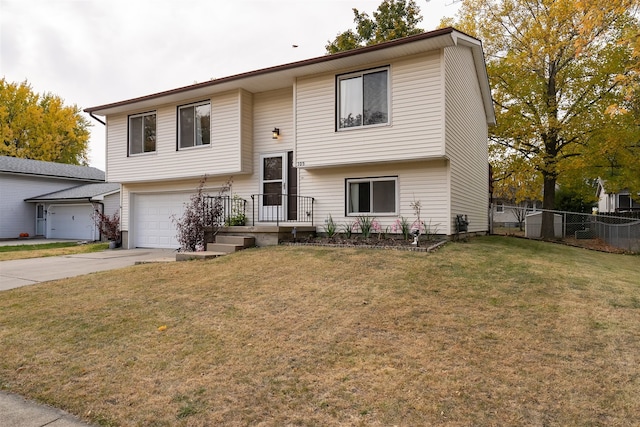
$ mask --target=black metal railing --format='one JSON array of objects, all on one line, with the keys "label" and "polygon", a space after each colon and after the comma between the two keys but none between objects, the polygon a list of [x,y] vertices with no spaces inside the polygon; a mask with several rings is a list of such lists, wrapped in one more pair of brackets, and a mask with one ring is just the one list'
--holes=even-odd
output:
[{"label": "black metal railing", "polygon": [[264,194],[252,194],[252,222],[254,226],[256,222],[266,222],[279,224],[282,223],[309,223],[313,227],[313,220],[314,216],[313,212],[315,199],[313,197],[275,193],[268,193]]},{"label": "black metal railing", "polygon": [[241,198],[237,196],[207,196],[203,207],[207,221],[207,225],[217,224],[223,226],[237,226],[246,225],[246,208],[247,200]]}]

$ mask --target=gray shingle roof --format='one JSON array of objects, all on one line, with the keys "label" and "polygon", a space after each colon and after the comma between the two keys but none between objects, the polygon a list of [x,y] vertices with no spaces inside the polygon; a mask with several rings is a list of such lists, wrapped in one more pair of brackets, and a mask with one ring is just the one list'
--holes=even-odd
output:
[{"label": "gray shingle roof", "polygon": [[120,190],[120,184],[116,183],[93,183],[82,185],[30,198],[24,201],[35,202],[65,200],[88,200],[94,197],[111,193]]},{"label": "gray shingle roof", "polygon": [[0,156],[0,172],[30,175],[46,176],[62,178],[75,179],[85,181],[105,181],[105,173],[97,168],[50,162],[12,157],[4,156]]}]

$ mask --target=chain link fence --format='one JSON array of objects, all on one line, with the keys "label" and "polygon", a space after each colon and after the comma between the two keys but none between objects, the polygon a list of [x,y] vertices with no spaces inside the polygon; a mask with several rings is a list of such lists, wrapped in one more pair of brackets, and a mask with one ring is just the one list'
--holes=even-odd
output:
[{"label": "chain link fence", "polygon": [[[547,211],[553,213],[554,231],[554,237],[581,246],[593,246],[600,242],[628,252],[640,253],[640,212],[610,213],[598,213],[590,214],[561,211]],[[542,209],[533,209],[525,207],[500,205],[499,207],[492,206],[490,218],[491,234],[499,234],[514,235],[537,239],[541,237]]]}]

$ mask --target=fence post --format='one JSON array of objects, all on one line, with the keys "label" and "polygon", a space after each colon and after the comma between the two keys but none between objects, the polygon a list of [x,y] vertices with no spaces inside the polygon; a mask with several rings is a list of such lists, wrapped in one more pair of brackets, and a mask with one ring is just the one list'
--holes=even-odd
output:
[{"label": "fence post", "polygon": [[251,195],[252,203],[252,226],[255,226],[255,201],[254,194]]}]

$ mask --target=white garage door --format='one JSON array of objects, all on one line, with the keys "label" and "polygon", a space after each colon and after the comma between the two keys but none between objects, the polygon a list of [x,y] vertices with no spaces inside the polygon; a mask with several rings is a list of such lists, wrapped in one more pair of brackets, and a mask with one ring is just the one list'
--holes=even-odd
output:
[{"label": "white garage door", "polygon": [[175,225],[172,220],[173,215],[179,219],[182,215],[184,211],[184,204],[188,202],[190,195],[183,193],[165,193],[161,194],[137,194],[133,196],[133,239],[135,247],[150,248],[178,248],[179,246],[176,236],[177,234]]},{"label": "white garage door", "polygon": [[92,240],[98,235],[95,232],[95,224],[93,218],[93,209],[92,205],[50,205],[47,210],[48,214],[48,231],[47,238],[71,239]]}]

